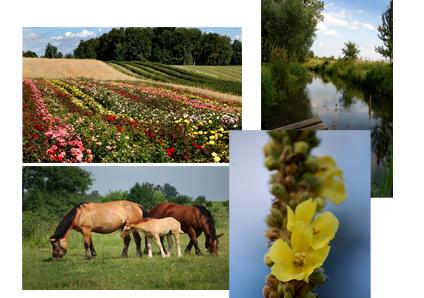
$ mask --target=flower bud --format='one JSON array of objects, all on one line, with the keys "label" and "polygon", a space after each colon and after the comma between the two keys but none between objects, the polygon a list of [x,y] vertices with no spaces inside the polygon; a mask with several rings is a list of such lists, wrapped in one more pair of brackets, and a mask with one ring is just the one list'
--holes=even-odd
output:
[{"label": "flower bud", "polygon": [[264,257],[264,264],[269,267],[271,267],[274,263],[270,258],[267,253]]},{"label": "flower bud", "polygon": [[312,156],[308,156],[305,161],[304,164],[308,170],[314,173],[318,170],[318,167],[316,163],[316,158]]},{"label": "flower bud", "polygon": [[271,214],[275,221],[279,222],[280,224],[283,220],[283,215],[281,211],[275,208],[271,208]]},{"label": "flower bud", "polygon": [[272,148],[272,144],[271,143],[267,143],[263,148],[263,152],[266,157],[268,157],[271,153]]},{"label": "flower bud", "polygon": [[317,190],[321,185],[321,181],[314,175],[310,173],[305,173],[303,176],[303,178],[306,182],[309,188],[309,189],[313,190]]},{"label": "flower bud", "polygon": [[324,283],[327,279],[327,277],[325,274],[323,269],[321,268],[316,270],[310,275],[309,279],[309,283],[315,287],[320,285]]},{"label": "flower bud", "polygon": [[285,287],[286,286],[282,283],[279,283],[277,290],[277,291],[280,295],[284,296],[285,292],[284,293]]},{"label": "flower bud", "polygon": [[273,227],[279,228],[281,226],[280,222],[276,221],[272,215],[270,213],[266,218],[266,220],[265,220],[268,226]]},{"label": "flower bud", "polygon": [[284,186],[279,183],[273,183],[271,187],[271,193],[278,198],[282,198],[287,197],[287,193],[284,187]]},{"label": "flower bud", "polygon": [[291,139],[287,134],[286,136],[284,136],[282,140],[282,144],[285,146],[292,146],[293,144],[293,143]]},{"label": "flower bud", "polygon": [[272,137],[271,138],[274,140],[280,143],[285,135],[286,135],[286,132],[282,130],[270,130],[269,132],[268,130],[268,134]]},{"label": "flower bud", "polygon": [[275,170],[279,169],[279,165],[278,161],[271,156],[267,156],[269,157],[266,157],[264,163],[265,167],[269,169],[270,170]]},{"label": "flower bud", "polygon": [[294,145],[294,152],[298,154],[305,155],[307,154],[309,150],[309,144],[303,141],[299,141],[301,142],[296,142]]}]

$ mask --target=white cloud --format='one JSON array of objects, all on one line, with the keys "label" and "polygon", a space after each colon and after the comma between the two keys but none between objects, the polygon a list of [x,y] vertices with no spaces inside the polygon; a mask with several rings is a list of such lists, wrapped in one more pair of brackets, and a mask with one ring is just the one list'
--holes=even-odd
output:
[{"label": "white cloud", "polygon": [[318,29],[324,30],[324,33],[335,29],[331,27],[338,27],[347,28],[352,30],[365,29],[375,31],[375,27],[370,23],[362,22],[354,18],[353,14],[349,11],[342,9],[336,12],[323,12],[324,20],[318,25]]},{"label": "white cloud", "polygon": [[88,31],[87,29],[84,29],[80,32],[66,32],[62,35],[56,36],[52,36],[51,38],[52,40],[56,40],[75,39],[83,39],[96,36],[96,33],[92,31]]},{"label": "white cloud", "polygon": [[338,36],[339,34],[334,30],[327,30],[329,31],[325,31],[324,34],[332,36]]}]

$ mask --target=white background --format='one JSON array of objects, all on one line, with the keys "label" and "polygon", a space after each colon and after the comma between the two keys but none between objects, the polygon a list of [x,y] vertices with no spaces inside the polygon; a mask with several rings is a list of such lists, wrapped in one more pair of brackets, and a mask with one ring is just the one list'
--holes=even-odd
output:
[{"label": "white background", "polygon": [[[260,0],[225,0],[135,1],[131,0],[109,1],[80,0],[66,1],[19,1],[2,1],[0,12],[1,30],[1,64],[0,68],[1,96],[1,146],[2,170],[0,206],[0,215],[2,232],[0,238],[0,279],[2,296],[13,297],[23,296],[31,297],[82,296],[80,291],[22,291],[21,232],[21,147],[22,142],[21,123],[21,71],[22,27],[47,26],[53,27],[114,26],[151,26],[242,27],[243,53],[243,129],[260,129]],[[423,141],[423,68],[423,1],[394,0],[395,45],[394,62],[394,179],[394,199],[372,199],[372,253],[372,297],[423,297],[424,257],[424,187]],[[175,291],[171,292],[157,291],[130,293],[126,291],[92,291],[83,294],[93,297],[121,297],[126,294],[148,297],[163,297],[168,294],[177,297],[228,297],[228,291]]]}]

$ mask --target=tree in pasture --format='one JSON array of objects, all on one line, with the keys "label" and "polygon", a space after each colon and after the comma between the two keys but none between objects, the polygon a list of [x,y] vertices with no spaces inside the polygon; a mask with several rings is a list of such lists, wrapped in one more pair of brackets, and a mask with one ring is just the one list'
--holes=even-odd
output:
[{"label": "tree in pasture", "polygon": [[285,50],[289,61],[293,62],[305,60],[312,45],[315,37],[315,33],[318,22],[323,20],[322,12],[324,8],[324,2],[320,0],[262,0],[262,61],[269,62],[271,57],[271,54],[274,48],[281,48]]},{"label": "tree in pasture", "polygon": [[128,198],[128,193],[127,191],[123,191],[119,190],[117,191],[111,191],[107,194],[105,196],[101,197],[101,201],[106,202],[120,200],[127,200]]},{"label": "tree in pasture", "polygon": [[358,47],[354,42],[350,41],[349,41],[345,43],[345,47],[342,50],[343,55],[345,60],[356,60],[358,57],[360,51]]},{"label": "tree in pasture", "polygon": [[128,199],[134,202],[141,204],[144,208],[149,209],[153,207],[153,206],[157,204],[165,201],[165,196],[161,191],[157,190],[155,185],[151,183],[145,182],[140,185],[138,181],[130,190],[128,194]]},{"label": "tree in pasture", "polygon": [[242,63],[242,42],[238,40],[234,40],[232,47],[233,53],[231,59],[231,64],[234,65],[241,65]]},{"label": "tree in pasture", "polygon": [[27,51],[23,51],[23,57],[33,58],[37,58],[39,56],[34,52],[29,50]]},{"label": "tree in pasture", "polygon": [[59,52],[57,47],[49,43],[48,43],[45,50],[44,57],[45,58],[62,58],[63,56],[63,55],[60,51]]},{"label": "tree in pasture", "polygon": [[391,0],[389,5],[387,9],[382,15],[382,24],[378,26],[377,31],[378,29],[378,36],[383,42],[383,46],[379,46],[375,48],[376,52],[377,52],[383,56],[390,59],[391,63],[393,59],[393,1]]},{"label": "tree in pasture", "polygon": [[91,174],[83,169],[78,167],[23,167],[22,189],[23,193],[23,211],[33,211],[45,209],[52,213],[64,212],[77,203],[83,200],[86,200],[85,195],[87,191],[92,184]]},{"label": "tree in pasture", "polygon": [[164,195],[167,201],[168,200],[172,200],[176,198],[179,194],[176,188],[168,183],[166,183],[162,186],[157,186],[158,190],[160,190]]},{"label": "tree in pasture", "polygon": [[172,201],[177,204],[188,205],[192,203],[192,198],[186,195],[179,195]]}]

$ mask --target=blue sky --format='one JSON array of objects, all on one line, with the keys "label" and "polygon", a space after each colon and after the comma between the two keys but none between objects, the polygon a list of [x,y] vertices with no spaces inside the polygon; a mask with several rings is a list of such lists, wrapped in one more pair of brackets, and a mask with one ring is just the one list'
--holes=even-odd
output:
[{"label": "blue sky", "polygon": [[377,27],[381,24],[381,16],[389,4],[389,0],[360,0],[356,1],[336,0],[325,1],[324,17],[324,21],[318,24],[317,36],[313,45],[312,49],[317,56],[333,56],[338,57],[342,55],[341,49],[348,40],[352,41],[359,45],[360,55],[363,58],[375,60],[380,60],[384,58],[381,55],[375,52],[375,46],[383,44],[378,37]]},{"label": "blue sky", "polygon": [[195,198],[200,195],[204,195],[209,200],[225,200],[229,199],[229,181],[228,177],[229,173],[228,167],[224,166],[141,166],[134,167],[130,166],[97,167],[90,166],[81,167],[91,173],[94,181],[90,191],[96,190],[103,195],[107,194],[111,191],[116,191],[120,190],[125,191],[129,190],[137,182],[139,183],[148,182],[161,185],[168,183],[176,187],[178,192]]},{"label": "blue sky", "polygon": [[[71,53],[78,45],[81,40],[85,40],[99,36],[111,30],[111,27],[41,27],[37,28],[27,27],[23,29],[23,51],[30,50],[36,52],[39,56],[44,54],[45,48],[48,42],[54,45],[64,54]],[[241,27],[200,27],[199,29],[205,32],[210,32],[217,33],[229,36],[232,39],[241,39]]]}]

